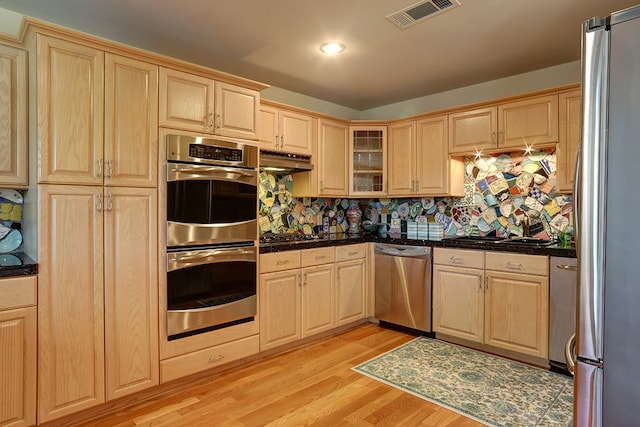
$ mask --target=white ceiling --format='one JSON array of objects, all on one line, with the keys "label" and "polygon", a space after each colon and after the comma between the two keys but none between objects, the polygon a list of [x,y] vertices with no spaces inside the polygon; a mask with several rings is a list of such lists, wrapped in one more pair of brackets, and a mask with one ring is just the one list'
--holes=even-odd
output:
[{"label": "white ceiling", "polygon": [[[603,16],[636,4],[639,0],[459,0],[462,5],[402,30],[387,20],[386,16],[413,4],[418,0],[118,0],[0,0],[0,7],[53,23],[162,54],[192,62],[358,110],[363,110],[577,60],[580,56],[581,22],[593,16]],[[333,57],[321,56],[318,45],[326,40],[340,40],[347,46],[346,52]]]}]

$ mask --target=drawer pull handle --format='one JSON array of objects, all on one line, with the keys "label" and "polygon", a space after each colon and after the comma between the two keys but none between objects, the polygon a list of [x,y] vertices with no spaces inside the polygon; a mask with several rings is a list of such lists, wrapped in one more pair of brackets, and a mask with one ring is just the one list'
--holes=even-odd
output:
[{"label": "drawer pull handle", "polygon": [[456,257],[452,256],[451,258],[450,256],[449,263],[451,264],[455,264],[459,265],[464,264],[464,258],[460,257]]},{"label": "drawer pull handle", "polygon": [[511,261],[507,261],[506,265],[504,266],[508,269],[515,270],[522,270],[522,264],[512,264]]},{"label": "drawer pull handle", "polygon": [[216,356],[210,356],[207,363],[209,364],[213,364],[219,361],[224,359],[224,355],[220,354]]},{"label": "drawer pull handle", "polygon": [[289,260],[278,260],[276,264],[279,265],[285,265],[289,263]]},{"label": "drawer pull handle", "polygon": [[556,266],[558,269],[572,271],[577,271],[577,266],[560,264]]},{"label": "drawer pull handle", "polygon": [[358,255],[358,252],[348,252],[349,257],[350,256],[354,256]]},{"label": "drawer pull handle", "polygon": [[316,256],[315,260],[316,259],[317,260],[321,260],[326,258],[326,256]]}]

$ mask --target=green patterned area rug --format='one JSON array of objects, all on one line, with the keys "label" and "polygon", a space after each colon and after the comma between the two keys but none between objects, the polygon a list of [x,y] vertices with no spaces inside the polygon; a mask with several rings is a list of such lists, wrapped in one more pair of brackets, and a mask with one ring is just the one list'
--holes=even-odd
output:
[{"label": "green patterned area rug", "polygon": [[419,337],[414,340],[353,368],[358,372],[490,426],[572,426],[573,382],[571,378],[510,360],[425,337]]}]

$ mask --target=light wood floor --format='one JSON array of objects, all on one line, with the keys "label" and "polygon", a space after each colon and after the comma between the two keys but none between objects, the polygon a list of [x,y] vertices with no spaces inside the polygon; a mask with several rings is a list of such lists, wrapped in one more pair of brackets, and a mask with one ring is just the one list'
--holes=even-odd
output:
[{"label": "light wood floor", "polygon": [[443,408],[352,371],[352,367],[410,340],[413,336],[383,328],[373,324],[366,324],[342,334],[255,362],[203,378],[128,408],[120,409],[80,425],[103,426],[233,426],[380,426],[482,426],[476,422]]}]

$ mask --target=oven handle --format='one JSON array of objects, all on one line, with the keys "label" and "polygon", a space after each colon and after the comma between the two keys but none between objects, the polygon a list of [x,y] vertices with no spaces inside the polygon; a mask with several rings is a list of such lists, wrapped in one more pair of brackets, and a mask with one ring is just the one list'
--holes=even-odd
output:
[{"label": "oven handle", "polygon": [[250,247],[246,248],[229,248],[181,252],[167,253],[167,269],[169,272],[184,268],[206,264],[234,261],[241,261],[256,262],[257,256],[255,247]]},{"label": "oven handle", "polygon": [[[169,165],[169,177],[173,176],[176,174],[187,174],[199,177],[205,174],[210,176],[225,175],[229,174],[244,177],[252,178],[256,177],[256,173],[253,171],[245,171],[237,168],[221,167],[209,166],[187,165],[178,166],[174,165]],[[169,180],[178,180],[175,178],[173,179],[169,178]]]}]

